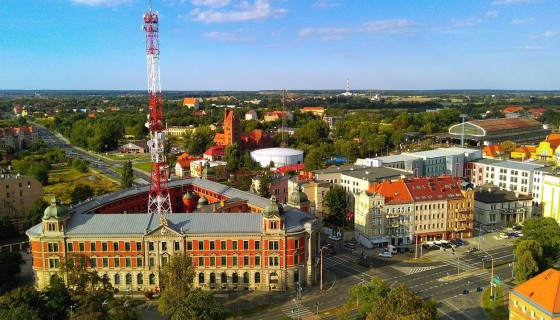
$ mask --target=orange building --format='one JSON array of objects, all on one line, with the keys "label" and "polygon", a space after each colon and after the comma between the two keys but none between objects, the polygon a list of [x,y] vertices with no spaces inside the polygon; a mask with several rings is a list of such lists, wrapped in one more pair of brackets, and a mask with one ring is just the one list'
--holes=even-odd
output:
[{"label": "orange building", "polygon": [[[138,291],[155,290],[159,285],[159,271],[175,253],[184,252],[192,257],[195,269],[194,287],[206,290],[282,290],[295,289],[298,281],[305,286],[311,286],[318,281],[315,259],[320,254],[320,224],[315,217],[291,206],[282,206],[274,199],[264,199],[252,194],[203,179],[185,179],[170,182],[170,196],[174,213],[161,216],[145,213],[148,201],[149,186],[129,189],[87,201],[70,208],[61,205],[59,199],[54,199],[44,213],[41,223],[27,230],[31,246],[36,286],[41,289],[46,287],[51,277],[60,274],[60,267],[63,260],[74,254],[85,255],[88,259],[88,269],[96,271],[118,289]],[[194,206],[192,200],[196,198],[196,209],[192,213]]]},{"label": "orange building", "polygon": [[555,320],[560,319],[560,271],[551,268],[530,279],[511,290],[509,294],[509,320],[532,320],[536,319],[541,320]]},{"label": "orange building", "polygon": [[319,106],[308,106],[301,109],[301,112],[306,112],[311,113],[316,116],[323,117],[325,112],[325,107]]},{"label": "orange building", "polygon": [[273,146],[269,134],[260,129],[256,129],[249,133],[245,132],[241,132],[240,118],[232,110],[225,109],[223,126],[224,128],[224,133],[216,133],[213,140],[216,145],[221,146],[225,146],[236,143],[243,150],[250,150],[262,148],[267,148]]}]

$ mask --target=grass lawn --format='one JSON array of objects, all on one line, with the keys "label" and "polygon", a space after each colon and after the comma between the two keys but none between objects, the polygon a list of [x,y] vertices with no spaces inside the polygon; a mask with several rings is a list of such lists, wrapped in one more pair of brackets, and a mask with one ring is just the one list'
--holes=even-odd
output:
[{"label": "grass lawn", "polygon": [[88,185],[93,188],[95,196],[118,190],[120,188],[119,184],[109,179],[108,179],[98,172],[92,171],[85,173],[81,173],[68,166],[53,169],[49,173],[49,184],[43,187],[44,194],[44,198],[49,204],[53,195],[55,195],[61,199],[62,203],[67,204],[71,203],[70,193],[77,184],[83,184]]},{"label": "grass lawn", "polygon": [[135,162],[137,163],[133,163],[133,168],[135,168],[144,171],[148,173],[150,173],[151,167],[151,162]]},{"label": "grass lawn", "polygon": [[112,153],[106,155],[104,154],[102,155],[104,158],[116,161],[125,161],[130,159],[131,161],[138,160],[150,160],[152,155],[148,154],[124,154]]},{"label": "grass lawn", "polygon": [[237,312],[236,314],[236,310],[232,310],[232,313],[242,317],[251,316],[249,315],[257,314],[261,312],[266,311],[270,309],[275,307],[275,305],[270,303],[268,304],[258,305],[253,307],[242,309]]},{"label": "grass lawn", "polygon": [[493,302],[490,298],[490,288],[486,288],[483,293],[482,298],[482,304],[484,309],[493,320],[503,320],[509,318],[509,314],[507,302],[507,297],[504,296],[500,286],[496,286],[493,290],[496,298]]}]

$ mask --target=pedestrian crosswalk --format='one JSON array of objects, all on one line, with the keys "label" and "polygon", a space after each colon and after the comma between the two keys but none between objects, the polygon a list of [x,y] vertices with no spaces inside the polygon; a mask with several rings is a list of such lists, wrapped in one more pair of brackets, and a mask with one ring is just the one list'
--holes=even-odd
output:
[{"label": "pedestrian crosswalk", "polygon": [[410,275],[423,272],[426,271],[441,267],[441,265],[434,265],[436,266],[432,266],[412,267],[394,267],[392,268],[398,271],[401,272],[406,275]]},{"label": "pedestrian crosswalk", "polygon": [[[326,268],[347,264],[350,261],[356,260],[356,259],[361,257],[361,253],[356,251],[357,252],[352,252],[340,253],[335,255],[323,256],[323,267]],[[320,265],[320,260],[319,263]]]},{"label": "pedestrian crosswalk", "polygon": [[286,315],[292,319],[300,319],[308,315],[313,314],[313,312],[307,307],[306,307],[299,303],[295,304],[291,303],[293,304],[288,304],[281,307],[281,311]]},{"label": "pedestrian crosswalk", "polygon": [[458,269],[460,273],[461,272],[465,272],[470,271],[481,268],[481,263],[471,260],[463,259],[457,258],[459,259],[454,259],[442,260],[442,262],[446,265],[451,266]]}]

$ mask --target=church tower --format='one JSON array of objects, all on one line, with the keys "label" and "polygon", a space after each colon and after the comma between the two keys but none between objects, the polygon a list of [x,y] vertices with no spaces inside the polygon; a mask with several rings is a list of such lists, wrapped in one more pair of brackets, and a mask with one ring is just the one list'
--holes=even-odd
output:
[{"label": "church tower", "polygon": [[226,108],[224,118],[224,141],[226,146],[232,144],[236,143],[239,145],[241,134],[241,129],[240,120],[235,114],[233,110],[227,110]]}]

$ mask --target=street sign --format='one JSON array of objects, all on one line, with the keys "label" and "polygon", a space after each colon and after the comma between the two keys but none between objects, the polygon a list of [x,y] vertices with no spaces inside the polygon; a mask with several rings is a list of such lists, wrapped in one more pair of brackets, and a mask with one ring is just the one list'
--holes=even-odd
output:
[{"label": "street sign", "polygon": [[501,284],[502,282],[502,280],[497,278],[494,278],[492,279],[495,284]]}]

